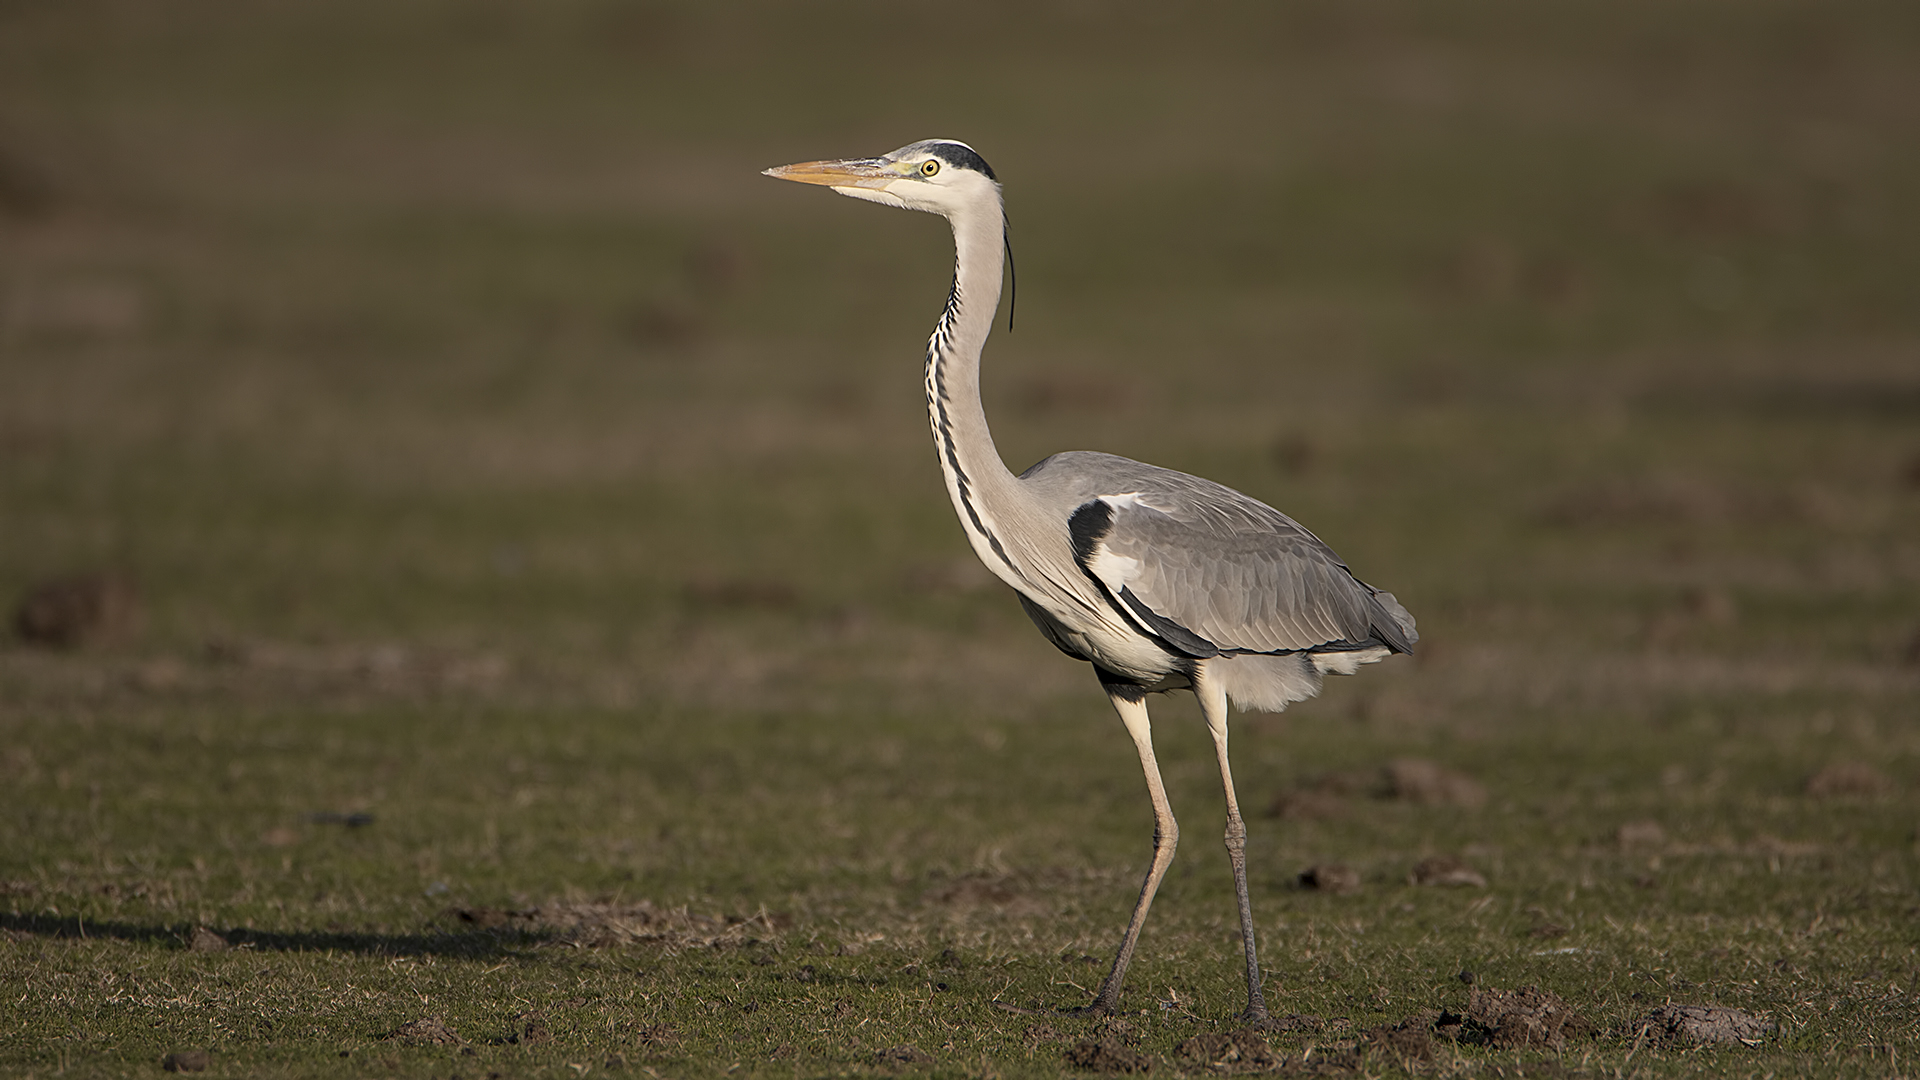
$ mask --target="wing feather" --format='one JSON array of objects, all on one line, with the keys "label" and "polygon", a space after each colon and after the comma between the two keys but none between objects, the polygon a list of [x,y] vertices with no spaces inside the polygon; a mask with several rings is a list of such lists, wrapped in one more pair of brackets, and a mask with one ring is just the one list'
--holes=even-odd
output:
[{"label": "wing feather", "polygon": [[1360,582],[1329,547],[1285,514],[1228,488],[1194,477],[1129,462],[1128,489],[1103,493],[1081,501],[1072,514],[1070,530],[1081,566],[1131,619],[1189,656],[1203,657],[1225,653],[1271,653],[1384,646],[1395,652],[1409,651],[1417,636],[1412,619],[1392,596]]}]

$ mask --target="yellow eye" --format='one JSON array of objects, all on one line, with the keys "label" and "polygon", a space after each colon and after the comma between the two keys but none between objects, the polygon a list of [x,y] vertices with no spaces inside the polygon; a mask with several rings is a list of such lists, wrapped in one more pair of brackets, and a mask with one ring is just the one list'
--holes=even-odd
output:
[{"label": "yellow eye", "polygon": [[925,177],[932,177],[938,174],[942,164],[936,159],[929,159],[920,166],[920,172]]}]

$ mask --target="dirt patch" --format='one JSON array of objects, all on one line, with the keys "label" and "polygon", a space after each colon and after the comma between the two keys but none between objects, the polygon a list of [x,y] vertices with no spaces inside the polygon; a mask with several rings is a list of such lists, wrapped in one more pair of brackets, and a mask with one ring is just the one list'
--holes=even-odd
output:
[{"label": "dirt patch", "polygon": [[[1472,989],[1465,1012],[1426,1009],[1397,1022],[1376,1026],[1330,1043],[1322,1040],[1296,1056],[1276,1052],[1267,1040],[1274,1034],[1326,1036],[1351,1031],[1350,1020],[1297,1015],[1274,1019],[1261,1029],[1196,1035],[1177,1045],[1172,1062],[1179,1071],[1235,1074],[1275,1072],[1290,1075],[1346,1075],[1388,1065],[1413,1074],[1430,1067],[1436,1055],[1435,1040],[1493,1047],[1563,1050],[1569,1040],[1593,1037],[1598,1030],[1555,995],[1532,986],[1515,991],[1486,988]],[[1092,1041],[1074,1049],[1093,1061]]]},{"label": "dirt patch", "polygon": [[903,1044],[878,1051],[874,1056],[874,1063],[878,1066],[897,1069],[932,1064],[936,1059],[912,1044]]},{"label": "dirt patch", "polygon": [[1129,1048],[1117,1038],[1109,1037],[1082,1040],[1066,1051],[1066,1062],[1075,1068],[1106,1073],[1145,1073],[1152,1070],[1152,1058]]},{"label": "dirt patch", "polygon": [[1339,791],[1316,786],[1282,792],[1274,797],[1267,807],[1267,816],[1293,820],[1329,820],[1341,816],[1347,810],[1347,796]]},{"label": "dirt patch", "polygon": [[1663,827],[1657,821],[1649,820],[1638,820],[1621,824],[1615,831],[1614,842],[1622,850],[1657,848],[1664,846],[1666,842],[1666,834]]},{"label": "dirt patch", "polygon": [[1384,1054],[1398,1060],[1404,1068],[1414,1062],[1430,1061],[1433,1056],[1433,1040],[1436,1020],[1443,1014],[1436,1011],[1426,1011],[1394,1024],[1382,1025],[1365,1031],[1357,1048],[1369,1053]]},{"label": "dirt patch", "polygon": [[1530,985],[1514,991],[1477,987],[1471,990],[1465,1014],[1442,1011],[1432,1021],[1433,1034],[1458,1043],[1504,1047],[1548,1047],[1556,1050],[1564,1048],[1567,1039],[1590,1038],[1598,1029],[1556,995]]},{"label": "dirt patch", "polygon": [[673,948],[720,947],[745,944],[778,930],[779,917],[764,913],[749,917],[697,914],[685,908],[663,909],[645,901],[634,903],[592,902],[560,902],[522,910],[487,908],[458,909],[453,913],[461,921],[484,929],[507,929],[551,935],[568,944],[598,947],[634,944],[660,944]]},{"label": "dirt patch", "polygon": [[222,638],[209,642],[193,675],[207,687],[241,691],[248,689],[306,693],[375,691],[402,694],[500,690],[514,672],[508,658],[490,653],[466,653],[392,642],[314,646],[282,642]]},{"label": "dirt patch", "polygon": [[754,609],[776,611],[794,610],[801,605],[802,599],[798,589],[788,581],[769,578],[697,578],[683,584],[682,595],[689,607],[700,609],[741,610]]},{"label": "dirt patch", "polygon": [[1484,887],[1488,884],[1485,876],[1459,859],[1449,856],[1434,856],[1423,860],[1415,866],[1408,876],[1409,883],[1418,886],[1460,887]]},{"label": "dirt patch", "polygon": [[1476,808],[1485,804],[1488,797],[1485,787],[1466,774],[1426,759],[1396,758],[1377,769],[1367,769],[1328,774],[1274,796],[1267,808],[1267,816],[1306,820],[1326,820],[1345,814],[1348,800],[1359,797],[1406,802],[1414,805]]},{"label": "dirt patch", "polygon": [[1183,1069],[1201,1069],[1221,1073],[1264,1072],[1276,1068],[1282,1059],[1273,1053],[1264,1035],[1251,1027],[1231,1032],[1205,1033],[1185,1040],[1175,1048],[1174,1061]]},{"label": "dirt patch", "polygon": [[204,1072],[211,1066],[211,1054],[203,1050],[169,1052],[162,1060],[162,1068],[168,1072]]},{"label": "dirt patch", "polygon": [[1003,907],[1019,901],[1021,892],[1014,878],[1008,875],[993,875],[979,874],[966,876],[928,889],[922,896],[922,902],[941,905]]},{"label": "dirt patch", "polygon": [[108,642],[132,635],[140,619],[139,591],[130,577],[117,573],[99,572],[47,580],[30,588],[20,600],[13,619],[15,631],[22,640],[31,644],[70,649]]},{"label": "dirt patch", "polygon": [[971,873],[932,885],[921,894],[921,903],[962,911],[990,910],[1017,916],[1040,915],[1051,909],[1046,897],[1051,887],[1067,882],[1069,876],[1058,871],[997,873]]},{"label": "dirt patch", "polygon": [[1654,1009],[1635,1026],[1635,1040],[1648,1039],[1661,1043],[1684,1044],[1734,1044],[1755,1045],[1775,1030],[1776,1026],[1766,1018],[1734,1008],[1714,1005],[1682,1005],[1668,1004]]},{"label": "dirt patch", "polygon": [[1828,765],[1810,777],[1805,787],[1805,795],[1814,798],[1825,798],[1878,795],[1891,789],[1892,784],[1886,775],[1873,766],[1858,762],[1839,762]]},{"label": "dirt patch", "polygon": [[1313,1015],[1291,1014],[1270,1020],[1266,1030],[1277,1033],[1295,1033],[1318,1034],[1347,1031],[1351,1028],[1351,1021],[1344,1017],[1324,1018]]},{"label": "dirt patch", "polygon": [[677,1029],[669,1025],[653,1024],[641,1028],[636,1035],[635,1044],[637,1048],[654,1053],[663,1053],[677,1048],[682,1043],[682,1035]]},{"label": "dirt patch", "polygon": [[1476,808],[1486,804],[1487,792],[1484,786],[1468,775],[1424,759],[1400,758],[1389,762],[1383,769],[1386,793],[1385,797],[1424,806],[1450,806]]},{"label": "dirt patch", "polygon": [[509,1022],[508,1032],[504,1039],[507,1044],[530,1046],[539,1045],[553,1041],[554,1036],[548,1024],[545,1014],[539,1010],[528,1010],[514,1015]]},{"label": "dirt patch", "polygon": [[459,1045],[466,1041],[437,1017],[426,1017],[407,1022],[383,1036],[384,1040],[412,1046],[448,1045]]},{"label": "dirt patch", "polygon": [[1361,888],[1361,878],[1359,872],[1342,864],[1317,864],[1302,872],[1298,878],[1298,883],[1302,889],[1322,891],[1337,895],[1344,895],[1356,892]]}]

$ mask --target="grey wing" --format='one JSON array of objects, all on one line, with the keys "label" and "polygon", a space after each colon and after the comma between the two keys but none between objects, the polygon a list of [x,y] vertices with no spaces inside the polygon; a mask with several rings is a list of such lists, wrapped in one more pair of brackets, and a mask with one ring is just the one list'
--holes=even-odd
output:
[{"label": "grey wing", "polygon": [[1075,553],[1083,570],[1098,581],[1122,612],[1189,656],[1207,657],[1224,653],[1272,653],[1385,647],[1395,652],[1408,652],[1418,637],[1412,616],[1390,595],[1358,581],[1335,553],[1309,531],[1276,510],[1228,488],[1182,474],[1157,470],[1144,489],[1097,496],[1079,504],[1069,522]]}]

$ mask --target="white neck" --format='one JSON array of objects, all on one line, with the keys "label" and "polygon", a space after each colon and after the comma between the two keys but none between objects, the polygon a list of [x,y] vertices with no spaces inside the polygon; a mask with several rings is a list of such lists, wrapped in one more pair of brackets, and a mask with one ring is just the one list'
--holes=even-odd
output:
[{"label": "white neck", "polygon": [[1006,530],[1000,527],[1018,500],[1018,481],[1005,466],[994,445],[981,402],[979,383],[980,355],[994,319],[1002,288],[1005,220],[997,188],[986,187],[980,197],[949,214],[956,246],[956,266],[952,294],[929,341],[926,364],[926,391],[933,438],[955,510],[979,558],[997,575],[1018,588],[1020,577],[1011,560],[1017,557]]}]

